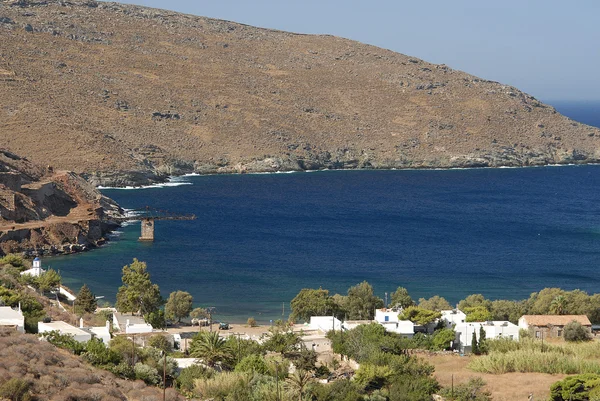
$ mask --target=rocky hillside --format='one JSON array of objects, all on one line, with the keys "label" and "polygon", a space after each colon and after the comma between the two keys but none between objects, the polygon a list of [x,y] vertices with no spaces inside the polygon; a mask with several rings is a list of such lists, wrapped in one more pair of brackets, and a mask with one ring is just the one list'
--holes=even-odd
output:
[{"label": "rocky hillside", "polygon": [[0,133],[3,144],[15,152],[62,169],[85,173],[92,182],[108,185],[141,184],[172,173],[193,172],[205,173],[343,168],[427,168],[481,166],[518,166],[600,161],[600,131],[561,116],[553,108],[514,88],[411,57],[338,37],[293,34],[156,9],[86,0],[0,0]]},{"label": "rocky hillside", "polygon": [[118,205],[104,196],[81,177],[71,172],[48,170],[35,165],[25,158],[0,148],[0,254],[14,252],[45,253],[71,252],[96,246],[104,241],[104,236],[113,226],[106,224],[106,214],[118,214],[120,210]]},{"label": "rocky hillside", "polygon": [[[139,381],[127,381],[117,378],[112,374],[85,364],[79,358],[44,341],[33,335],[23,335],[0,329],[0,389],[5,397],[12,400],[80,400],[127,401],[157,400],[162,399],[162,390],[156,387],[150,387]],[[167,389],[166,399],[172,401],[183,400],[173,389]]]}]

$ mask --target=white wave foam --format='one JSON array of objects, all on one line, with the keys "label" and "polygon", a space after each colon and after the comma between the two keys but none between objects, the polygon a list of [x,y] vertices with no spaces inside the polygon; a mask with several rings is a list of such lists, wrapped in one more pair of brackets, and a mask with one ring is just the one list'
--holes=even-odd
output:
[{"label": "white wave foam", "polygon": [[115,190],[134,190],[149,189],[158,188],[175,187],[185,185],[193,185],[193,183],[185,181],[181,181],[173,182],[172,181],[164,183],[147,185],[143,186],[136,186],[114,187],[106,187],[102,186],[96,187],[100,190],[108,190],[106,189]]}]

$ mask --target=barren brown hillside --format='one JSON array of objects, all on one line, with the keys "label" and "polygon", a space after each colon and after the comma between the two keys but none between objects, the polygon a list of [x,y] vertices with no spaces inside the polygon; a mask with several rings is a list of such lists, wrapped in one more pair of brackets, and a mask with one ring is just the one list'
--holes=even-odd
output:
[{"label": "barren brown hillside", "polygon": [[591,162],[600,160],[600,130],[570,120],[516,88],[478,78],[443,65],[436,65],[387,50],[336,37],[294,34],[161,10],[89,0],[0,0],[0,145],[40,163],[88,174],[93,183],[115,184],[142,183],[161,175],[182,172],[232,172],[315,169],[322,168],[371,168],[509,166]]}]

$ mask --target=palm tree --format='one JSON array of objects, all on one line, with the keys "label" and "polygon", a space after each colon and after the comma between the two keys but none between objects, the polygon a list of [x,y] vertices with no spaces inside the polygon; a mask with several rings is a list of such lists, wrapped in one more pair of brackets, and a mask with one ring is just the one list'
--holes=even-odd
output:
[{"label": "palm tree", "polygon": [[305,389],[312,381],[312,377],[310,373],[306,371],[298,369],[290,376],[286,380],[289,387],[294,391],[298,393],[298,400],[302,401]]},{"label": "palm tree", "polygon": [[566,298],[562,295],[557,295],[552,301],[550,305],[550,311],[554,314],[561,315],[565,312],[566,304]]},{"label": "palm tree", "polygon": [[190,355],[194,357],[202,359],[208,366],[213,367],[220,362],[222,363],[231,360],[233,356],[233,352],[229,347],[224,339],[220,337],[218,332],[199,332],[192,340],[190,347]]}]

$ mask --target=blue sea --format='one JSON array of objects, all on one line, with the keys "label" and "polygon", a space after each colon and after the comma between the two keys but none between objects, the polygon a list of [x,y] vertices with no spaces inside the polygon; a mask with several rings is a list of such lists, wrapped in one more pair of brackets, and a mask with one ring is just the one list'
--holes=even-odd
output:
[{"label": "blue sea", "polygon": [[[181,213],[195,213],[196,221],[158,221],[155,243],[138,242],[139,223],[124,226],[107,246],[87,253],[44,259],[44,265],[59,269],[67,285],[76,289],[86,282],[96,294],[114,302],[122,267],[136,258],[147,263],[153,281],[159,284],[164,297],[176,289],[191,292],[196,306],[216,306],[216,319],[241,323],[251,316],[263,324],[289,314],[289,301],[303,288],[322,288],[344,294],[348,287],[367,280],[381,297],[404,285],[414,298],[442,295],[453,303],[475,292],[493,299],[522,299],[545,287],[577,288],[590,292],[600,292],[600,206],[600,165],[508,169],[369,171],[331,171],[304,173],[177,177],[169,186],[133,190],[111,189],[102,191],[130,210],[149,206]],[[600,126],[600,104],[555,103],[559,111],[580,121]]]}]

